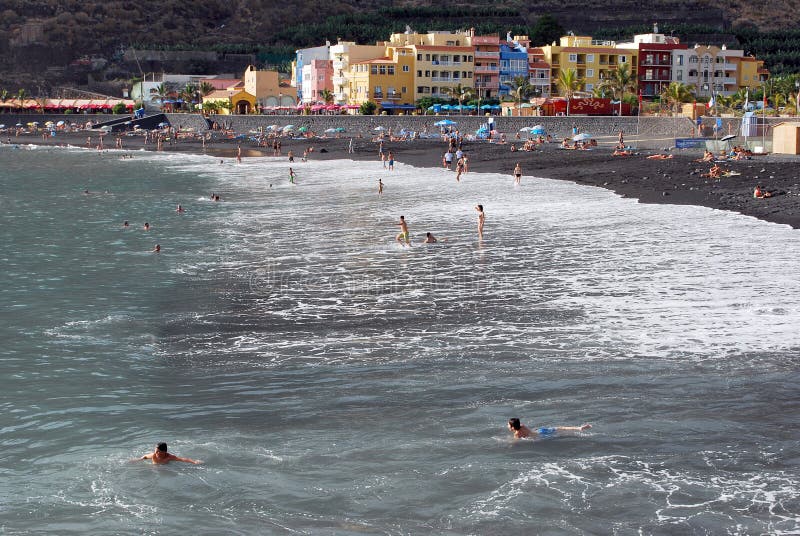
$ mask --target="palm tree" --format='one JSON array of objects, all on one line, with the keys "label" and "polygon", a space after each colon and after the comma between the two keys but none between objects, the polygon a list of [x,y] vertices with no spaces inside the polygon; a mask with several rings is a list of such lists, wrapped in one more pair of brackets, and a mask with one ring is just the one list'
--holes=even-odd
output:
[{"label": "palm tree", "polygon": [[8,99],[9,93],[7,89],[2,89],[4,90],[0,91],[0,102],[4,102]]},{"label": "palm tree", "polygon": [[203,81],[200,85],[199,88],[200,94],[204,97],[208,95],[214,91],[214,89],[213,85],[208,82]]},{"label": "palm tree", "polygon": [[27,94],[26,90],[24,88],[20,88],[17,93],[17,97],[19,101],[19,107],[22,108],[24,99],[26,98]]},{"label": "palm tree", "polygon": [[578,77],[577,71],[573,69],[565,70],[561,69],[556,81],[558,86],[562,89],[567,100],[567,115],[569,115],[570,109],[570,100],[576,91],[580,90],[584,86],[584,81]]},{"label": "palm tree", "polygon": [[529,82],[528,78],[521,76],[519,76],[514,78],[511,84],[512,87],[508,94],[514,99],[517,104],[517,115],[521,116],[521,101],[529,97],[533,89]]},{"label": "palm tree", "polygon": [[319,95],[325,104],[330,104],[334,101],[334,96],[332,92],[328,89],[324,89],[319,92]]},{"label": "palm tree", "polygon": [[600,86],[611,91],[614,98],[618,98],[620,102],[620,117],[622,114],[622,103],[626,91],[633,91],[636,86],[635,78],[632,76],[629,64],[625,63],[617,66],[617,68],[609,72],[607,77],[601,82]]},{"label": "palm tree", "polygon": [[181,97],[184,102],[184,104],[189,103],[189,111],[193,111],[194,107],[194,99],[197,93],[197,86],[191,83],[187,83],[182,90]]},{"label": "palm tree", "polygon": [[462,111],[463,102],[472,98],[474,94],[474,89],[467,86],[463,86],[459,83],[456,87],[452,87],[444,88],[444,92],[450,95],[454,98],[458,100],[459,104],[459,111]]},{"label": "palm tree", "polygon": [[168,88],[167,84],[163,82],[156,87],[156,93],[158,94],[161,105],[161,110],[164,111],[164,101],[169,92],[169,88]]},{"label": "palm tree", "polygon": [[680,104],[689,101],[693,96],[692,89],[687,85],[681,82],[671,82],[661,95],[662,100],[666,101],[671,105],[675,105],[674,113],[678,114]]}]

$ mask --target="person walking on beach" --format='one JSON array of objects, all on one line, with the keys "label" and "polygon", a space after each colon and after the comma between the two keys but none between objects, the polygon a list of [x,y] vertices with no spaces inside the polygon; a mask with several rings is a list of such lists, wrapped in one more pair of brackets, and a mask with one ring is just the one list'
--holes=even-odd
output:
[{"label": "person walking on beach", "polygon": [[381,195],[383,194],[384,185],[382,182],[381,178],[379,178],[378,181],[378,194]]},{"label": "person walking on beach", "polygon": [[519,162],[517,162],[515,167],[513,171],[513,174],[515,178],[515,182],[516,186],[521,184],[521,179],[522,173],[521,166]]},{"label": "person walking on beach", "polygon": [[407,246],[410,246],[410,239],[409,234],[408,227],[403,215],[401,215],[400,220],[398,224],[396,224],[400,226],[400,233],[396,237],[397,242],[403,243]]},{"label": "person walking on beach", "polygon": [[447,152],[444,154],[443,163],[443,167],[448,170],[451,170],[451,167],[453,158],[453,154],[449,148],[448,148]]},{"label": "person walking on beach", "polygon": [[568,426],[546,427],[541,427],[533,430],[521,423],[519,418],[511,418],[508,422],[508,428],[513,434],[515,439],[526,438],[533,436],[538,437],[554,436],[557,432],[570,431],[584,431],[591,428],[591,425],[587,423],[580,426]]},{"label": "person walking on beach", "polygon": [[168,452],[167,445],[165,442],[159,442],[153,452],[154,453],[147,454],[133,460],[131,461],[152,460],[152,464],[166,464],[172,461],[176,461],[194,464],[201,464],[203,461],[180,457]]},{"label": "person walking on beach", "polygon": [[295,179],[296,175],[292,168],[290,166],[289,171],[289,176],[290,182],[291,184],[295,184]]},{"label": "person walking on beach", "polygon": [[350,154],[354,153],[353,143],[353,139],[352,136],[349,140],[348,149],[348,154]]},{"label": "person walking on beach", "polygon": [[483,235],[483,231],[485,220],[485,215],[482,204],[478,204],[475,208],[478,213],[478,231],[479,239],[482,239]]},{"label": "person walking on beach", "polygon": [[464,172],[465,168],[464,156],[458,158],[456,165],[456,171],[457,173],[456,178],[457,182],[460,182],[460,178]]}]

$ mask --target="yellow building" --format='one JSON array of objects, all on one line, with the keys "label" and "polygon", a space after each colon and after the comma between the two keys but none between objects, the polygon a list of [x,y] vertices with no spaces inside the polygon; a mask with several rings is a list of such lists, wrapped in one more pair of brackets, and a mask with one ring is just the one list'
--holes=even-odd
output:
[{"label": "yellow building", "polygon": [[253,113],[256,109],[256,97],[248,92],[241,90],[225,89],[227,90],[218,90],[211,93],[203,98],[203,104],[208,103],[216,103],[219,107],[219,113],[224,115],[231,114],[246,114]]},{"label": "yellow building", "polygon": [[258,70],[252,65],[248,65],[243,75],[244,85],[244,91],[251,95],[255,96],[257,103],[262,106],[278,105],[279,94],[281,93],[279,75],[278,71]]},{"label": "yellow building", "polygon": [[387,49],[384,44],[376,45],[358,45],[353,42],[340,41],[330,47],[330,55],[332,62],[332,79],[334,102],[338,104],[347,104],[354,100],[350,98],[350,82],[351,64],[387,56]]},{"label": "yellow building", "polygon": [[413,88],[414,80],[413,68],[415,60],[413,51],[410,47],[398,46],[389,46],[385,48],[386,56],[350,64],[349,87],[349,104],[355,104],[359,105],[371,100],[386,110],[399,109],[412,110],[415,101]]},{"label": "yellow building", "polygon": [[561,37],[559,45],[549,45],[541,47],[544,57],[544,61],[550,64],[551,70],[551,95],[562,95],[562,89],[556,84],[561,71],[575,70],[585,92],[590,93],[595,89],[610,72],[625,64],[629,65],[632,77],[636,80],[638,59],[636,50],[616,48],[616,43],[612,41],[603,41],[593,40],[588,36],[578,36],[570,35]]},{"label": "yellow building", "polygon": [[454,90],[459,87],[475,88],[474,69],[474,58],[475,50],[471,40],[475,32],[471,30],[466,32],[439,31],[422,34],[408,32],[390,35],[389,44],[408,47],[412,52],[416,62],[413,68],[414,78],[414,101],[424,97],[450,99],[454,97]]}]

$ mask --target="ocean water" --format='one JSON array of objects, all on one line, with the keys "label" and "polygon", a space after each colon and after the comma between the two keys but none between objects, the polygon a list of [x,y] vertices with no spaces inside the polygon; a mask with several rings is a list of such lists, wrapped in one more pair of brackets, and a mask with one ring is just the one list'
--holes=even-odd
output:
[{"label": "ocean water", "polygon": [[[785,534],[800,534],[798,359],[800,326],[799,232],[786,227],[698,207],[642,205],[607,191],[527,176],[519,188],[506,176],[468,173],[459,185],[448,171],[403,166],[389,173],[378,162],[296,161],[297,185],[289,185],[285,159],[251,158],[241,164],[212,157],[135,152],[132,160],[113,153],[1,146],[0,151],[0,230],[2,234],[0,302],[0,410],[0,534]],[[504,423],[515,415],[531,426],[594,424],[590,431],[512,442]],[[202,465],[129,462],[165,440],[174,453],[204,460]],[[408,221],[414,245],[406,249],[393,241],[401,213]],[[484,241],[477,240],[475,209],[482,202],[487,215]],[[421,246],[426,231],[447,241]],[[385,182],[385,195],[377,196],[377,178]]]}]

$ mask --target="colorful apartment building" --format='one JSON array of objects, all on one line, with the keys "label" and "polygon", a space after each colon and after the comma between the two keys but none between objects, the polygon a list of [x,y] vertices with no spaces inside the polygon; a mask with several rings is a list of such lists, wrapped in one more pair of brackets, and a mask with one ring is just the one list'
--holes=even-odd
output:
[{"label": "colorful apartment building", "polygon": [[763,67],[763,61],[745,55],[742,50],[730,50],[726,47],[696,45],[684,50],[676,50],[672,51],[673,59],[675,80],[695,88],[695,93],[699,99],[708,100],[713,95],[729,95],[736,92],[741,88],[747,87],[753,89],[758,87],[769,78],[769,72]]},{"label": "colorful apartment building", "polygon": [[471,43],[474,48],[474,85],[477,96],[481,99],[497,98],[499,92],[500,60],[500,40],[498,35],[488,35],[484,36],[472,36]]},{"label": "colorful apartment building", "polygon": [[244,84],[244,90],[249,94],[254,96],[259,107],[277,105],[278,97],[281,92],[279,74],[277,71],[259,70],[253,65],[248,65],[244,72],[243,78]]},{"label": "colorful apartment building", "polygon": [[415,58],[414,77],[414,101],[426,97],[445,99],[451,99],[459,87],[474,88],[474,68],[475,50],[471,42],[474,32],[431,32],[424,34],[413,33],[409,30],[401,34],[391,34],[389,45],[410,47]]},{"label": "colorful apartment building", "polygon": [[353,42],[346,42],[340,41],[330,47],[330,58],[332,62],[332,89],[335,103],[341,105],[351,103],[350,92],[350,64],[386,56],[386,46],[382,44],[376,45],[358,45]]},{"label": "colorful apartment building", "polygon": [[348,104],[360,105],[368,101],[376,102],[382,110],[391,111],[410,111],[415,109],[414,85],[414,76],[413,69],[415,61],[413,47],[397,46],[387,46],[385,56],[350,64],[349,89],[348,87],[349,99]]},{"label": "colorful apartment building", "polygon": [[541,47],[545,60],[551,67],[551,95],[561,95],[561,90],[557,83],[560,71],[574,70],[577,74],[578,79],[583,81],[583,91],[590,93],[614,70],[619,66],[626,65],[630,66],[632,76],[638,77],[638,66],[637,62],[638,50],[617,48],[615,41],[593,40],[588,36],[581,36],[569,35],[560,37],[560,44]]},{"label": "colorful apartment building", "polygon": [[297,102],[311,102],[310,96],[305,96],[303,85],[303,69],[305,65],[309,65],[315,60],[327,60],[331,58],[329,53],[331,46],[329,41],[323,46],[295,50],[295,59],[292,63],[292,75],[291,82],[292,86],[296,88],[296,98]]},{"label": "colorful apartment building", "polygon": [[332,61],[327,59],[322,60],[317,59],[303,66],[303,103],[309,104],[320,103],[325,103],[325,92],[327,91],[332,95],[333,86],[332,79]]},{"label": "colorful apartment building", "polygon": [[541,48],[532,47],[529,36],[514,36],[513,40],[517,42],[527,50],[528,62],[528,82],[532,89],[531,94],[536,97],[549,97],[551,89],[551,73],[550,66],[545,59],[545,55]]},{"label": "colorful apartment building", "polygon": [[521,78],[527,80],[529,76],[528,65],[528,53],[527,48],[518,41],[512,38],[509,34],[506,41],[500,41],[500,48],[499,94],[502,96],[508,95],[515,85],[514,81]]}]

